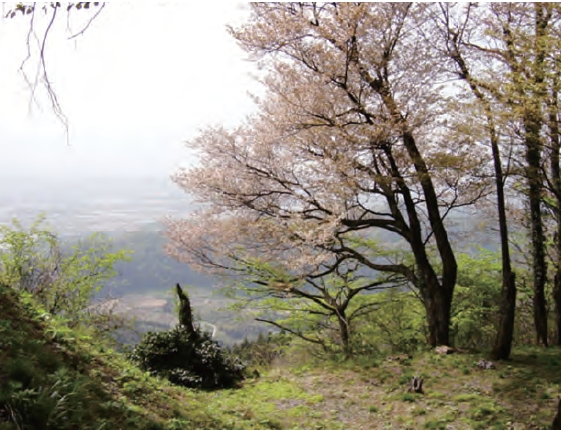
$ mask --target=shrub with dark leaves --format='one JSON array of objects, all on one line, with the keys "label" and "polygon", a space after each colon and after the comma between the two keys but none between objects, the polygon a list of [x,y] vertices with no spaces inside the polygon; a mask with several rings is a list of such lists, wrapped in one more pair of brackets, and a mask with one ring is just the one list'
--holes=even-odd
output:
[{"label": "shrub with dark leaves", "polygon": [[129,357],[135,363],[142,369],[156,375],[166,378],[175,384],[193,388],[212,389],[229,388],[234,386],[243,379],[244,363],[221,348],[217,342],[212,340],[208,334],[202,333],[190,334],[180,325],[171,330],[162,332],[148,332],[139,344],[134,348]]}]

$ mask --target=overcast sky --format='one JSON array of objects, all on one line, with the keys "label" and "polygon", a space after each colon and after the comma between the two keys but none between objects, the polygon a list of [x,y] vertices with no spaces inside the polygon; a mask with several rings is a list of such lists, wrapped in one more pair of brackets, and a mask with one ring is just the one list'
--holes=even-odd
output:
[{"label": "overcast sky", "polygon": [[[46,54],[47,69],[62,108],[68,119],[70,142],[67,146],[66,131],[51,109],[42,88],[37,88],[39,104],[30,104],[31,92],[18,68],[26,55],[25,38],[29,23],[27,18],[0,19],[0,178],[80,178],[129,176],[166,177],[179,165],[189,163],[190,158],[182,142],[196,135],[199,128],[212,124],[236,124],[254,108],[246,92],[256,90],[257,86],[250,75],[255,67],[226,32],[225,24],[240,22],[247,14],[246,6],[235,2],[184,2],[175,4],[108,4],[84,35],[69,41],[66,19],[62,10],[49,37]],[[37,64],[30,61],[25,70],[33,78]],[[74,31],[80,28],[79,12],[70,23]]]}]

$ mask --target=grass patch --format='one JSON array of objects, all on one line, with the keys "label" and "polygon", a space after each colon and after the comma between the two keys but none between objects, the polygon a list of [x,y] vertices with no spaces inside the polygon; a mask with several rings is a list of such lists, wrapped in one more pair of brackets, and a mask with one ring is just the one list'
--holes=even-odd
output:
[{"label": "grass patch", "polygon": [[414,416],[423,416],[427,414],[427,412],[425,408],[417,407],[411,411],[411,414]]},{"label": "grass patch", "polygon": [[477,394],[469,393],[471,394],[461,394],[454,397],[454,400],[459,403],[475,401],[481,401],[483,397],[481,397]]},{"label": "grass patch", "polygon": [[423,423],[423,429],[432,430],[445,430],[447,426],[447,422],[441,419],[430,419],[432,420],[428,420]]},{"label": "grass patch", "polygon": [[401,398],[403,402],[414,402],[418,399],[419,395],[418,394],[410,393],[404,393]]}]

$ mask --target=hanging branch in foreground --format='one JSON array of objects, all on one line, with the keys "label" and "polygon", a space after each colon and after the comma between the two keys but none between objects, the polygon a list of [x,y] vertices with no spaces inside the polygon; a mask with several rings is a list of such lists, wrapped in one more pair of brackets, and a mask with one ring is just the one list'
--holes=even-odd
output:
[{"label": "hanging branch in foreground", "polygon": [[[65,127],[68,139],[68,120],[63,110],[50,78],[46,60],[47,44],[55,23],[59,16],[58,12],[61,8],[65,9],[67,20],[67,29],[70,33],[69,23],[71,14],[75,10],[97,10],[77,32],[72,32],[68,39],[73,39],[85,33],[104,8],[106,3],[94,2],[82,2],[72,3],[50,2],[39,6],[35,3],[28,4],[18,3],[5,14],[5,18],[29,17],[29,25],[25,41],[27,49],[27,53],[20,66],[19,70],[31,93],[29,104],[37,103],[36,96],[37,88],[41,83],[46,91],[53,112]],[[35,51],[38,56],[38,62],[34,77],[30,78],[26,67],[33,57]],[[38,31],[38,27],[40,16],[37,11],[48,19],[44,30]]]}]

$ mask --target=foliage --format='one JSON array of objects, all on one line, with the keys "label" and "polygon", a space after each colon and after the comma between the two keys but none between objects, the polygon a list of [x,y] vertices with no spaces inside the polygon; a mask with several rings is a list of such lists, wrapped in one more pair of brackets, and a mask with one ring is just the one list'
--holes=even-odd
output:
[{"label": "foliage", "polygon": [[145,335],[139,344],[135,346],[129,358],[142,369],[158,376],[166,378],[171,382],[178,385],[195,388],[212,389],[233,387],[244,378],[243,373],[245,366],[240,360],[230,355],[205,333],[200,333],[194,337],[189,335],[182,326],[177,326],[172,330],[160,332],[150,332]]},{"label": "foliage", "polygon": [[20,292],[30,293],[40,303],[47,313],[59,315],[67,319],[70,325],[87,325],[94,322],[101,332],[109,332],[122,323],[112,313],[112,309],[109,305],[91,306],[92,298],[104,285],[107,281],[116,275],[115,266],[117,262],[129,259],[129,253],[125,251],[111,252],[111,242],[101,234],[94,234],[86,240],[73,244],[63,243],[44,223],[44,218],[40,216],[29,229],[25,229],[17,220],[13,220],[13,227],[0,226],[0,282]]},{"label": "foliage", "polygon": [[480,349],[490,349],[493,343],[497,327],[501,288],[501,270],[500,255],[496,252],[491,252],[480,248],[476,255],[459,254],[458,259],[459,266],[458,283],[452,309],[452,331],[456,345]]},{"label": "foliage", "polygon": [[239,358],[247,364],[255,367],[266,368],[270,367],[275,361],[280,359],[285,353],[287,347],[290,343],[291,339],[290,335],[282,332],[274,333],[269,332],[266,336],[260,332],[256,340],[250,341],[246,338],[240,343],[235,344],[231,349],[233,355]]},{"label": "foliage", "polygon": [[[302,277],[298,280],[291,276],[286,264],[272,265],[257,258],[245,263],[244,271],[251,272],[254,281],[237,283],[225,292],[237,300],[234,307],[253,313],[257,321],[264,322],[293,335],[313,345],[323,353],[343,352],[347,356],[352,355],[355,321],[379,306],[375,296],[367,294],[397,285],[400,279],[377,274],[372,271],[360,270],[359,266],[348,262],[337,265],[321,277],[312,276]],[[367,241],[373,253],[377,253],[378,244],[374,241]],[[396,252],[385,252],[389,256]]]},{"label": "foliage", "polygon": [[354,349],[360,354],[370,354],[381,351],[388,350],[395,352],[413,353],[426,343],[426,331],[424,311],[421,303],[414,292],[401,291],[397,289],[390,289],[375,295],[375,299],[378,305],[375,311],[368,314],[360,321],[356,323],[358,335],[356,339]]},{"label": "foliage", "polygon": [[[28,15],[33,14],[36,10],[36,4],[31,4],[17,3],[13,9],[8,10],[5,16],[7,18],[14,18],[18,12],[22,15]],[[68,12],[73,8],[80,10],[81,8],[89,9],[91,4],[96,7],[100,5],[100,2],[78,2],[76,3],[68,3],[64,6]],[[53,10],[59,8],[63,6],[60,2],[52,2],[41,7],[42,12],[46,14],[49,10]]]}]

